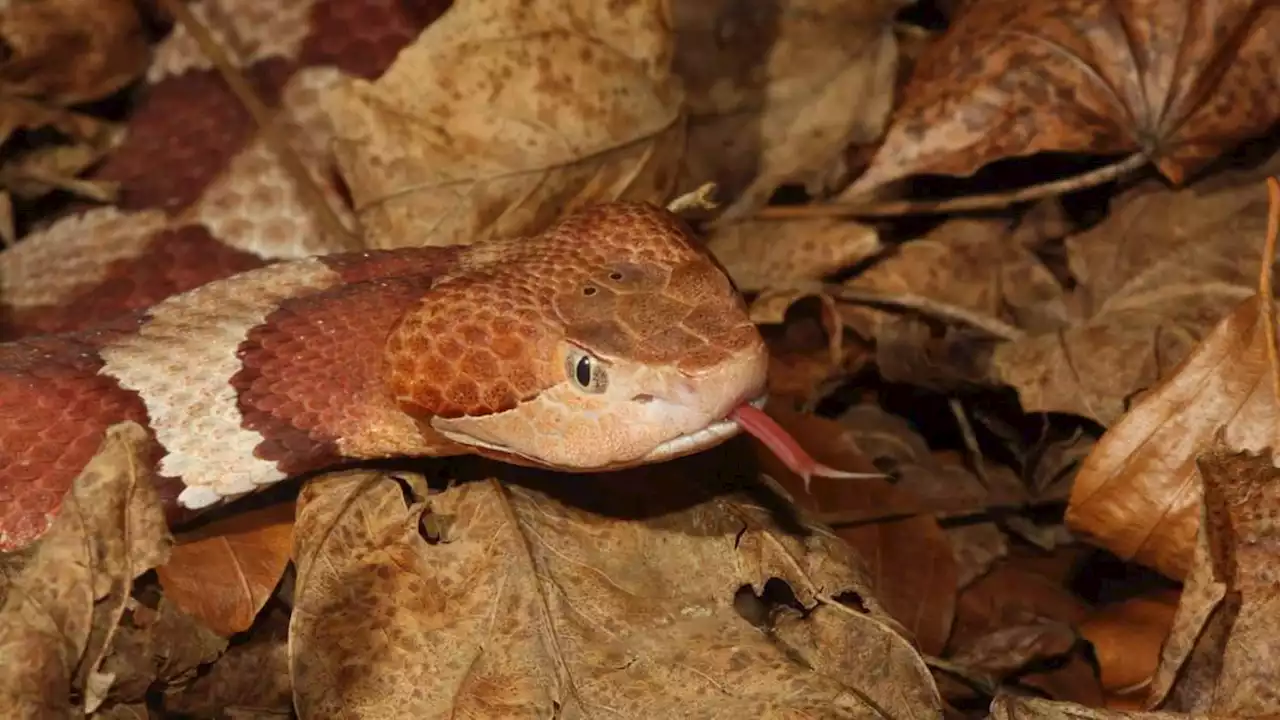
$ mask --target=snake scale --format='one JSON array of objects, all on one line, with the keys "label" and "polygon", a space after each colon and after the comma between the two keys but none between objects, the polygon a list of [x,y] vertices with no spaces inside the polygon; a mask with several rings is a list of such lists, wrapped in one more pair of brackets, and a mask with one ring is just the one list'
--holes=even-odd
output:
[{"label": "snake scale", "polygon": [[[98,448],[109,425],[131,419],[149,429],[158,488],[170,512],[198,511],[344,459],[480,454],[511,462],[574,472],[623,468],[701,451],[746,429],[760,436],[794,466],[824,472],[757,409],[765,389],[767,350],[729,279],[678,218],[643,203],[609,203],[574,212],[535,237],[487,241],[473,246],[363,250],[327,229],[226,84],[180,25],[158,46],[124,142],[90,176],[119,183],[121,200],[113,206],[81,209],[34,233],[0,255],[0,289],[6,344],[0,346],[0,551],[23,547],[46,531],[70,484]],[[191,6],[230,49],[241,72],[275,108],[297,155],[353,238],[357,224],[328,153],[333,130],[321,108],[322,94],[344,74],[373,80],[442,8],[420,0],[203,0]]]}]

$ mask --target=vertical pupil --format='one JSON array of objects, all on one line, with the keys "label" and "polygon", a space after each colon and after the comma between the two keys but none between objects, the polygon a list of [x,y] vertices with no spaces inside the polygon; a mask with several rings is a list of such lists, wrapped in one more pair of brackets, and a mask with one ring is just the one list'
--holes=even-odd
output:
[{"label": "vertical pupil", "polygon": [[584,387],[590,384],[592,373],[591,359],[586,356],[582,356],[578,362],[575,369],[575,376],[578,383]]}]

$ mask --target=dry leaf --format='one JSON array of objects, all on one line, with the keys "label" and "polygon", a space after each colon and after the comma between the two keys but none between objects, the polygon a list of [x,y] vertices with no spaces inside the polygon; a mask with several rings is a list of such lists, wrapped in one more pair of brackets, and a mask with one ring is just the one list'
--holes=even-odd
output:
[{"label": "dry leaf", "polygon": [[1280,472],[1269,449],[1261,453],[1236,450],[1219,439],[1197,462],[1203,485],[1202,515],[1193,565],[1157,670],[1150,703],[1161,709],[1248,717],[1280,713],[1280,696],[1275,691],[1280,665],[1275,639],[1280,632],[1280,585],[1277,581],[1277,549],[1280,545]]},{"label": "dry leaf", "polygon": [[11,584],[0,614],[0,706],[25,713],[51,712],[72,713],[70,701],[73,690],[83,696],[84,712],[96,709],[113,679],[98,670],[125,609],[134,579],[166,559],[171,543],[161,506],[143,461],[148,436],[142,427],[130,421],[110,427],[97,454],[75,480],[48,532],[41,539],[27,565]]},{"label": "dry leaf", "polygon": [[1051,151],[1109,154],[1144,152],[1171,181],[1179,183],[1228,148],[1267,131],[1280,117],[1280,93],[1276,93],[1273,68],[1277,60],[1280,11],[1268,0],[1226,0],[1214,4],[1177,0],[1050,0],[1032,3],[978,0],[967,5],[944,35],[921,56],[885,140],[867,172],[845,194],[854,197],[908,175],[923,173],[969,175],[993,160]]},{"label": "dry leaf", "polygon": [[166,694],[164,705],[166,711],[192,717],[217,717],[219,713],[244,712],[251,709],[261,713],[266,717],[289,716],[293,709],[288,657],[287,636],[288,616],[280,610],[272,614],[267,620],[256,625],[248,641],[233,646],[186,686]]},{"label": "dry leaf", "polygon": [[1076,632],[1068,624],[1042,619],[1038,619],[1027,624],[1002,627],[982,636],[974,638],[962,647],[957,647],[950,657],[951,662],[997,677],[1009,675],[1033,661],[1064,655],[1072,651],[1078,640]]},{"label": "dry leaf", "polygon": [[871,226],[839,219],[823,218],[808,220],[755,220],[716,226],[707,240],[707,247],[724,267],[740,291],[750,293],[776,286],[788,286],[808,281],[817,281],[879,253],[883,248],[877,231]]},{"label": "dry leaf", "polygon": [[[771,514],[788,510],[775,494],[744,493],[743,479],[718,476],[729,456],[727,449],[656,467],[587,477],[513,471],[502,486],[493,481],[463,483],[407,508],[401,486],[386,477],[356,473],[323,477],[303,489],[295,536],[299,579],[289,639],[296,706],[301,717],[504,717],[589,716],[607,709],[610,717],[789,717],[793,714],[935,716],[942,712],[936,689],[921,659],[874,600],[850,550],[825,530]],[[735,611],[735,598],[745,585],[772,606],[772,623],[762,630]],[[783,594],[771,602],[764,588],[771,577]]]},{"label": "dry leaf", "polygon": [[[910,517],[836,527],[835,534],[856,548],[868,566],[876,596],[890,613],[910,631],[923,652],[932,655],[940,654],[950,634],[957,588],[957,571],[954,557],[946,536],[932,515],[918,514]],[[892,513],[894,508],[918,506],[921,502],[908,491],[878,479],[858,480],[813,478],[807,493],[804,481],[785,468],[767,449],[755,442],[762,469],[786,488],[799,506],[819,516],[829,517],[861,512]],[[834,468],[856,472],[877,472],[869,457],[862,454],[857,437],[839,422],[771,406],[768,413],[794,437],[803,438],[805,449],[816,459]]]},{"label": "dry leaf", "polygon": [[1140,186],[1116,201],[1115,210],[1102,224],[1068,241],[1071,270],[1079,284],[1069,301],[1074,307],[1072,327],[1023,339],[997,347],[992,360],[992,375],[1017,389],[1023,407],[1030,412],[1064,412],[1088,417],[1106,426],[1117,421],[1133,393],[1152,386],[1174,368],[1226,313],[1254,293],[1265,229],[1266,201],[1262,184],[1254,183],[1214,191],[1184,190],[1173,193],[1154,184]]},{"label": "dry leaf", "polygon": [[676,0],[673,11],[678,40],[676,66],[689,91],[689,149],[682,172],[683,184],[693,187],[714,180],[734,202],[725,209],[724,218],[742,218],[765,204],[778,185],[804,183],[815,196],[844,180],[843,151],[850,143],[870,143],[881,136],[892,108],[899,54],[891,20],[909,0],[881,0],[851,3],[832,0]]},{"label": "dry leaf", "polygon": [[350,79],[333,90],[328,106],[336,127],[335,156],[360,215],[369,245],[376,247],[464,244],[496,236],[520,236],[541,230],[565,212],[590,203],[619,199],[661,202],[672,192],[685,133],[680,82],[670,73],[674,43],[664,0],[605,5],[589,0],[459,0],[417,38],[376,82]]},{"label": "dry leaf", "polygon": [[[1061,300],[1061,288],[1051,274],[1029,250],[1012,238],[1014,229],[1005,221],[959,218],[942,224],[920,239],[905,243],[873,266],[845,283],[849,288],[874,291],[887,295],[910,294],[1030,329],[1056,326],[1065,320],[1065,310],[1052,310]],[[840,308],[845,321],[866,337],[880,339],[890,326],[904,322],[900,315],[857,305],[845,305]],[[1048,320],[1037,317],[1050,313],[1057,318]]]},{"label": "dry leaf", "polygon": [[157,569],[161,585],[169,599],[217,633],[228,636],[248,629],[278,584],[291,556],[294,508],[292,503],[279,503],[265,507],[236,513],[201,526],[198,530],[178,537],[168,562]]},{"label": "dry leaf", "polygon": [[1146,685],[1150,680],[1157,665],[1161,646],[1173,621],[1179,593],[1171,590],[1134,598],[1099,609],[1081,627],[1081,632],[1094,646],[1104,689],[1110,692],[1118,692]]},{"label": "dry leaf", "polygon": [[1089,610],[1085,603],[1065,589],[1061,580],[1044,574],[1027,558],[1014,556],[999,562],[993,570],[961,591],[958,599],[956,620],[951,642],[952,647],[962,647],[996,630],[1007,627],[1030,624],[1042,620],[1055,621],[1075,627],[1086,618]]},{"label": "dry leaf", "polygon": [[107,97],[141,75],[150,60],[149,48],[133,0],[9,0],[0,13],[0,37],[6,50],[0,62],[0,94],[38,99],[55,106],[67,106]]},{"label": "dry leaf", "polygon": [[1120,557],[1150,566],[1173,578],[1184,578],[1191,559],[1199,513],[1200,491],[1194,457],[1222,430],[1230,446],[1257,451],[1276,442],[1278,408],[1270,385],[1263,330],[1257,301],[1251,300],[1241,304],[1221,322],[1173,375],[1150,393],[1102,437],[1077,474],[1066,518],[1072,530]]},{"label": "dry leaf", "polygon": [[112,677],[108,706],[130,706],[145,699],[157,689],[185,682],[205,664],[216,660],[227,649],[227,641],[165,599],[160,598],[156,609],[140,602],[132,603],[113,639],[112,645],[102,664],[102,673]]},{"label": "dry leaf", "polygon": [[[1000,695],[992,704],[990,716],[991,720],[1208,720],[1202,716],[1189,716],[1177,713],[1159,712],[1128,712],[1085,706],[1075,703],[1054,701],[1039,698],[1019,697]],[[1218,720],[1229,720],[1225,717]]]}]

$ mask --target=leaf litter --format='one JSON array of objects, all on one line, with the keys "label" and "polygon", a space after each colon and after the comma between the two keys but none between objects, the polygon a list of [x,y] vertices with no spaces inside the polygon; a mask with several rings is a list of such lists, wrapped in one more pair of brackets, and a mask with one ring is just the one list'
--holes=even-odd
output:
[{"label": "leaf litter", "polygon": [[[375,80],[345,79],[327,104],[339,135],[333,158],[372,245],[473,243],[536,231],[577,206],[620,198],[666,205],[674,195],[714,181],[719,209],[696,203],[686,216],[746,297],[771,350],[769,415],[832,469],[881,477],[803,481],[752,439],[663,466],[583,479],[462,462],[448,485],[406,474],[352,472],[314,477],[292,503],[249,507],[171,538],[161,525],[124,533],[122,523],[158,512],[129,456],[137,430],[116,429],[81,481],[110,518],[63,512],[54,539],[0,562],[0,638],[36,663],[0,662],[14,706],[105,718],[190,716],[415,717],[627,716],[1118,718],[1249,717],[1274,714],[1268,525],[1274,448],[1273,342],[1257,287],[1269,208],[1261,179],[1280,171],[1273,62],[1278,11],[1265,1],[1196,4],[1091,0],[843,3],[820,0],[616,3],[458,0]],[[51,125],[72,143],[3,157],[0,179],[19,199],[9,221],[53,189],[109,202],[111,189],[75,179],[114,146],[114,127],[78,106],[120,91],[147,69],[132,3],[46,2],[45,26],[0,65],[7,135]],[[1086,183],[1044,160],[1045,152],[1077,154],[1080,168],[1129,155]],[[866,206],[864,197],[931,192],[963,196]],[[87,52],[50,54],[64,37],[86,37]],[[0,12],[0,37],[18,39],[14,17]],[[113,561],[92,567],[69,559],[90,551]],[[989,195],[991,186],[1025,185],[1020,194]],[[13,83],[22,62],[39,72]]]}]

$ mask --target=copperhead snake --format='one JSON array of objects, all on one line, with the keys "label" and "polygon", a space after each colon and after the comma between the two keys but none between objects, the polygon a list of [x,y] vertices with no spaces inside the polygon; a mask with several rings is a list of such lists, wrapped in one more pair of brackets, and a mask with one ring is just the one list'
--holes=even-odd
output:
[{"label": "copperhead snake", "polygon": [[[765,391],[767,349],[727,276],[678,218],[651,204],[620,202],[587,207],[532,238],[487,241],[473,246],[363,250],[326,231],[263,135],[180,26],[159,45],[125,141],[91,176],[121,183],[117,206],[82,209],[33,234],[0,256],[0,298],[8,314],[0,353],[0,551],[23,547],[45,532],[71,483],[97,449],[109,425],[127,419],[148,427],[160,493],[174,512],[207,508],[343,459],[481,454],[509,462],[578,473],[629,467],[705,450],[747,428],[805,473],[826,472],[756,410]],[[347,228],[358,226],[326,154],[332,133],[319,98],[342,74],[374,79],[438,12],[415,0],[206,0],[193,6],[235,52],[241,71],[278,109],[295,150]]]}]

